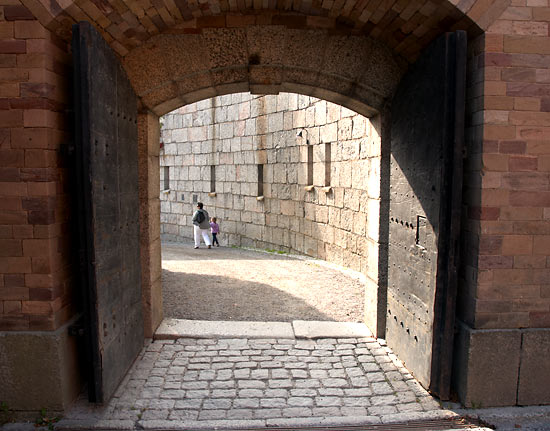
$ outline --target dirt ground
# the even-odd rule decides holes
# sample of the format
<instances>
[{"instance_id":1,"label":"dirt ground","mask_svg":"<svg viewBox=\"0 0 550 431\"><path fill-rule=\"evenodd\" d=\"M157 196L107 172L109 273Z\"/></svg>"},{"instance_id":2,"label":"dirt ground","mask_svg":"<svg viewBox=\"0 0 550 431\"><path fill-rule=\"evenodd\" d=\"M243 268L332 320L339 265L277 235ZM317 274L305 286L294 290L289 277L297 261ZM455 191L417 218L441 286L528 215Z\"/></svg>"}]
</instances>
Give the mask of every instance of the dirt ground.
<instances>
[{"instance_id":1,"label":"dirt ground","mask_svg":"<svg viewBox=\"0 0 550 431\"><path fill-rule=\"evenodd\" d=\"M236 248L219 247L194 249L192 243L175 243L167 242L162 245L162 270L164 317L171 318L202 320L274 321L310 320L359 322L363 320L364 294L364 285L359 275L351 271L337 268L324 262L265 252Z\"/></svg>"}]
</instances>

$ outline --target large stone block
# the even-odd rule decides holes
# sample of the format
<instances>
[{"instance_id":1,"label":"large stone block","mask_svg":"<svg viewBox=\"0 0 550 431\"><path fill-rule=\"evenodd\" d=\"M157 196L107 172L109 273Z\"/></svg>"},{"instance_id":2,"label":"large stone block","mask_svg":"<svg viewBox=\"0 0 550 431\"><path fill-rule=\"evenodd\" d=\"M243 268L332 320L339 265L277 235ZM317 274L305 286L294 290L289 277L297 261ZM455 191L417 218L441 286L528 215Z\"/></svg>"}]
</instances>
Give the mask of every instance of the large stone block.
<instances>
[{"instance_id":1,"label":"large stone block","mask_svg":"<svg viewBox=\"0 0 550 431\"><path fill-rule=\"evenodd\" d=\"M64 411L77 396L82 388L82 383L78 366L78 352L77 339L68 335L68 323L54 332L28 332L24 333L10 332L0 332L0 367L1 373L0 398L11 410L28 412L34 416L39 410L44 408L50 411Z\"/></svg>"},{"instance_id":2,"label":"large stone block","mask_svg":"<svg viewBox=\"0 0 550 431\"><path fill-rule=\"evenodd\" d=\"M542 404L550 404L550 329L541 329L525 330L523 333L521 357L521 365L519 373L519 377L518 398L517 402L519 405Z\"/></svg>"},{"instance_id":3,"label":"large stone block","mask_svg":"<svg viewBox=\"0 0 550 431\"><path fill-rule=\"evenodd\" d=\"M512 405L516 405L518 374L520 364L521 330L475 330L461 323L455 342L455 354L453 366L453 386L463 404L469 407L488 407Z\"/></svg>"}]
</instances>

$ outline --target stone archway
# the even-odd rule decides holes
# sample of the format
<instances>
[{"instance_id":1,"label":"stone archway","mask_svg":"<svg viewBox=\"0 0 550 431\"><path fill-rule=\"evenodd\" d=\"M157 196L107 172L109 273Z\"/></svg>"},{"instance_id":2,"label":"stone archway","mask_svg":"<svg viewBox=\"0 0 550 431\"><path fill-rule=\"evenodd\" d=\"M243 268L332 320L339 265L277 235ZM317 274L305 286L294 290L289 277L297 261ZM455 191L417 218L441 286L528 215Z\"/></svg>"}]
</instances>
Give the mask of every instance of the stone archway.
<instances>
[{"instance_id":1,"label":"stone archway","mask_svg":"<svg viewBox=\"0 0 550 431\"><path fill-rule=\"evenodd\" d=\"M306 16L286 20L260 14L243 17L235 22L231 16L221 16L216 21L198 20L186 26L176 26L169 31L153 36L123 56L123 64L140 100L143 120L139 123L142 129L140 147L144 155L148 151L149 163L142 163L142 178L150 178L141 185L143 198L149 202L147 214L142 213L142 219L149 230L142 232L142 248L149 250L144 258L151 267L144 272L146 331L150 336L161 321L160 286L160 229L158 225L159 203L157 194L158 188L144 185L158 182L158 117L180 106L218 95L248 91L259 94L275 94L282 91L314 96L346 107L371 118L376 117L380 135L384 134L383 114L394 91L409 63L415 59L421 49L418 40L395 44L387 34L379 40L371 36L380 34L374 27L368 37L350 28L319 28L319 21ZM429 23L438 24L423 36L421 44L425 44L447 28L470 28L473 34L477 34L475 25L455 8L450 16L443 18L446 7L441 7ZM385 295L375 290L369 296L374 298L369 315L373 316L369 326L380 334L384 332ZM422 13L418 10L410 16L418 19ZM383 154L384 163L389 163L389 154ZM295 25L298 18L303 25Z\"/></svg>"},{"instance_id":2,"label":"stone archway","mask_svg":"<svg viewBox=\"0 0 550 431\"><path fill-rule=\"evenodd\" d=\"M18 153L14 166L28 168L21 154L26 147L43 156L53 149L63 153L68 115L60 109L69 103L70 72L66 67L70 58L66 44L70 37L70 25L80 20L91 21L122 59L157 34L200 34L204 29L283 25L296 29L314 29L342 35L371 36L411 63L433 37L447 29L470 28L471 53L470 86L469 163L470 180L463 200L468 209L466 238L467 260L464 267L462 296L458 309L460 321L458 381L461 399L468 403L483 400L484 405L546 402L549 392L539 391L540 370L546 367L541 350L549 334L548 286L540 285L547 277L546 209L548 201L547 150L540 142L548 137L546 89L547 51L544 44L548 25L547 5L540 1L519 5L509 0L480 1L434 0L423 2L332 1L316 2L213 1L204 3L182 0L143 1L44 2L17 0L4 7L7 46L18 51L8 61L13 69L5 72L16 82L4 87L5 97L12 97L5 121L8 128L4 137ZM6 275L17 260L20 270L30 275L8 276L18 287L29 279L27 289L16 294L20 311L13 317L4 309L2 325L22 345L27 342L15 331L40 331L40 347L77 314L72 296L76 288L67 272L59 273L58 266L70 266L69 229L63 224L72 214L66 205L65 186L68 182L62 168L45 162L43 171L23 170L17 187L7 184L3 197L15 193L18 212L12 211L4 231L11 235L13 219L27 223L17 232L32 232L56 252L27 250L21 259L22 240L14 235L15 249L3 262ZM33 185L33 194L26 183L33 180L48 181L48 199L43 198L44 188ZM32 253L39 253L43 263L55 258L56 266L30 264ZM497 362L492 351L502 352L502 346L510 346ZM498 390L489 391L486 381L498 382ZM46 289L28 295L30 286ZM42 90L38 93L30 92L16 91L21 88ZM488 32L477 39L478 27ZM36 366L32 376L43 375ZM67 389L62 402L72 396ZM60 370L57 359L51 370ZM44 400L52 398L48 387ZM152 127L141 132L155 133ZM142 121L147 121L145 106Z\"/></svg>"}]
</instances>

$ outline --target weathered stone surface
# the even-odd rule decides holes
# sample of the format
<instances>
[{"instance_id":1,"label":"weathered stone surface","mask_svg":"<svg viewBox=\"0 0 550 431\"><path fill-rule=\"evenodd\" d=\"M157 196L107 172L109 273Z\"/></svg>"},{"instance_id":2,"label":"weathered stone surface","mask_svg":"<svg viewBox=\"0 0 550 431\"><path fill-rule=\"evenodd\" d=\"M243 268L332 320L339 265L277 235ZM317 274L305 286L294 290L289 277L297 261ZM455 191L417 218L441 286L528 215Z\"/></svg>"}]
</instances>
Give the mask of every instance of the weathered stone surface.
<instances>
[{"instance_id":1,"label":"weathered stone surface","mask_svg":"<svg viewBox=\"0 0 550 431\"><path fill-rule=\"evenodd\" d=\"M337 337L341 338L346 337L372 337L372 332L364 324L349 322L324 322L302 321L293 321L292 324L297 338L308 338L333 337Z\"/></svg>"},{"instance_id":2,"label":"weathered stone surface","mask_svg":"<svg viewBox=\"0 0 550 431\"><path fill-rule=\"evenodd\" d=\"M520 362L521 334L520 330L474 330L463 325L459 329L457 344L460 355L456 358L454 366L455 386L463 402L468 406L479 406L483 402L487 406L495 406L512 405L516 403L518 373ZM486 385L487 381L491 381L491 385Z\"/></svg>"},{"instance_id":3,"label":"weathered stone surface","mask_svg":"<svg viewBox=\"0 0 550 431\"><path fill-rule=\"evenodd\" d=\"M180 337L232 337L255 338L264 337L268 335L283 338L294 338L294 334L290 323L278 322L242 322L220 321L200 321L176 319L165 319L158 329L155 335L156 339L174 339Z\"/></svg>"},{"instance_id":4,"label":"weathered stone surface","mask_svg":"<svg viewBox=\"0 0 550 431\"><path fill-rule=\"evenodd\" d=\"M522 333L520 368L519 373L518 405L527 405L541 403L550 404L550 362L548 359L550 356L550 329L539 329L537 330L528 330Z\"/></svg>"}]
</instances>

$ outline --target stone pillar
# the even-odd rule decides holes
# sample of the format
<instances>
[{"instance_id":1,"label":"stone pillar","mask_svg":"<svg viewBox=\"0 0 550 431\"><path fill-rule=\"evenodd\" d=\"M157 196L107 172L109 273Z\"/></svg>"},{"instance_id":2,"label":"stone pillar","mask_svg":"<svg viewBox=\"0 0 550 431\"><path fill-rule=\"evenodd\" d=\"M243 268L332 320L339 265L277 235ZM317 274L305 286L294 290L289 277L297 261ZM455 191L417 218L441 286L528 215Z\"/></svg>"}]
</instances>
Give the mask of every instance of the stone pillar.
<instances>
[{"instance_id":1,"label":"stone pillar","mask_svg":"<svg viewBox=\"0 0 550 431\"><path fill-rule=\"evenodd\" d=\"M3 41L0 48L2 60L0 94L2 105L0 112L0 399L11 411L28 412L34 416L39 409L62 410L76 397L81 387L77 358L77 339L68 335L68 325L74 321L78 306L78 287L75 281L71 204L71 160L66 149L72 137L68 134L70 117L64 115L70 104L71 59L67 50L47 28L38 21L31 11L17 1L1 3L0 26Z\"/></svg>"},{"instance_id":2,"label":"stone pillar","mask_svg":"<svg viewBox=\"0 0 550 431\"><path fill-rule=\"evenodd\" d=\"M160 324L163 318L162 301L161 266L160 219L160 202L159 198L160 184L159 162L160 134L159 118L151 112L138 114L138 154L140 213L140 236L142 279L142 290L144 325L144 333L146 337L152 337L156 329Z\"/></svg>"}]
</instances>

